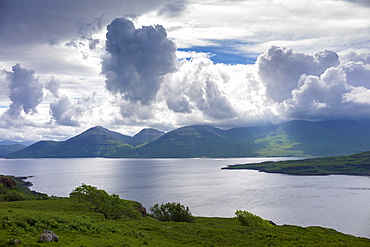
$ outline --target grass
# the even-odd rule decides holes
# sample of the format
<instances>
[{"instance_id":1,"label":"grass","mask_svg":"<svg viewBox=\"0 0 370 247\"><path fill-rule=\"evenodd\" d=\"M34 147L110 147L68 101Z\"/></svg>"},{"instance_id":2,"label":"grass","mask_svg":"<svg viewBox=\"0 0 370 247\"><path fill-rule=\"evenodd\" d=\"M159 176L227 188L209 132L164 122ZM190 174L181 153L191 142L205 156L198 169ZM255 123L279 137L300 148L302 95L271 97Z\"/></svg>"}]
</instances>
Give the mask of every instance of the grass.
<instances>
[{"instance_id":1,"label":"grass","mask_svg":"<svg viewBox=\"0 0 370 247\"><path fill-rule=\"evenodd\" d=\"M256 140L254 143L259 144L263 147L256 151L256 153L260 156L264 157L279 156L292 156L301 157L306 156L304 152L301 150L293 150L296 148L293 148L299 144L298 142L294 142L288 138L288 137L287 133L283 130L278 130L272 134L271 134L264 138Z\"/></svg>"},{"instance_id":2,"label":"grass","mask_svg":"<svg viewBox=\"0 0 370 247\"><path fill-rule=\"evenodd\" d=\"M21 240L21 246L130 246L141 246L145 245L156 246L370 246L370 239L356 237L340 233L334 230L318 227L279 226L265 227L253 227L243 226L234 218L225 218L195 217L195 223L171 222L160 222L150 217L146 217L139 220L105 220L102 214L93 213L83 204L79 204L68 198L51 198L47 200L37 200L0 203L0 246L7 246L13 237ZM61 240L57 243L42 243L38 241L43 230L52 230Z\"/></svg>"}]
</instances>

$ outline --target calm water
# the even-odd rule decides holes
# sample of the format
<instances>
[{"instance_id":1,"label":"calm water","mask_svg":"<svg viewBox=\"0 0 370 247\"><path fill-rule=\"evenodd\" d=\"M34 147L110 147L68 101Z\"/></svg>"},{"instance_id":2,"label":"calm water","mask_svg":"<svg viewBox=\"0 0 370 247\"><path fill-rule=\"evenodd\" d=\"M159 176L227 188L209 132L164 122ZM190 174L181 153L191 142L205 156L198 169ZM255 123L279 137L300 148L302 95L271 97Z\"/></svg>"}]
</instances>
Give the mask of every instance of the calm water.
<instances>
[{"instance_id":1,"label":"calm water","mask_svg":"<svg viewBox=\"0 0 370 247\"><path fill-rule=\"evenodd\" d=\"M35 176L29 179L34 185L31 189L51 195L66 196L76 187L84 183L96 186L109 192L119 194L122 198L135 200L141 202L147 209L156 203L169 202L179 202L189 207L193 215L206 216L233 217L236 210L246 210L279 224L291 224L303 226L320 226L332 228L342 232L358 236L370 237L370 177L348 176L293 176L277 174L270 174L247 170L221 170L225 165L263 161L267 158L211 159L101 159L30 159L10 160L0 159L0 174L20 176ZM279 158L271 158L267 160L279 160Z\"/></svg>"}]
</instances>

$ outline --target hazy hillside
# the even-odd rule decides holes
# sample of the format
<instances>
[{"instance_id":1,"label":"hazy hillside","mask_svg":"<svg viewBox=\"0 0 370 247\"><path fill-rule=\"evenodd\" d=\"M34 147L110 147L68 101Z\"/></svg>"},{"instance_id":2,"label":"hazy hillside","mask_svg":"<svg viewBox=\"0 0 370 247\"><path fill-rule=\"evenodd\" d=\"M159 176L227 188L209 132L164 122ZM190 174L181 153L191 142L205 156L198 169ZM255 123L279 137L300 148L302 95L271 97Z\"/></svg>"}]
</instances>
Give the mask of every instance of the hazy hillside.
<instances>
[{"instance_id":1,"label":"hazy hillside","mask_svg":"<svg viewBox=\"0 0 370 247\"><path fill-rule=\"evenodd\" d=\"M26 146L18 144L15 144L11 145L0 145L0 156L12 153L13 152L19 151L20 150L26 147Z\"/></svg>"},{"instance_id":2,"label":"hazy hillside","mask_svg":"<svg viewBox=\"0 0 370 247\"><path fill-rule=\"evenodd\" d=\"M144 129L132 137L108 130L102 127L94 127L66 141L60 142L43 141L32 145L24 149L4 156L8 158L35 157L145 157L177 158L202 157L245 157L290 156L302 157L307 156L318 156L345 155L370 150L370 126L353 121L346 120L320 121L314 122L298 120L276 125L257 127L243 127L224 130L204 125L186 126L166 133L153 129Z\"/></svg>"},{"instance_id":3,"label":"hazy hillside","mask_svg":"<svg viewBox=\"0 0 370 247\"><path fill-rule=\"evenodd\" d=\"M0 141L0 145L14 145L16 144L25 146L29 146L35 143L35 141L20 141L22 142L17 141L3 140L4 141Z\"/></svg>"},{"instance_id":4,"label":"hazy hillside","mask_svg":"<svg viewBox=\"0 0 370 247\"><path fill-rule=\"evenodd\" d=\"M370 126L358 123L354 121L343 120L315 122L297 120L288 122L269 132L268 136L256 140L255 143L259 145L256 152L263 156L319 156L352 154L358 152L370 150Z\"/></svg>"}]
</instances>

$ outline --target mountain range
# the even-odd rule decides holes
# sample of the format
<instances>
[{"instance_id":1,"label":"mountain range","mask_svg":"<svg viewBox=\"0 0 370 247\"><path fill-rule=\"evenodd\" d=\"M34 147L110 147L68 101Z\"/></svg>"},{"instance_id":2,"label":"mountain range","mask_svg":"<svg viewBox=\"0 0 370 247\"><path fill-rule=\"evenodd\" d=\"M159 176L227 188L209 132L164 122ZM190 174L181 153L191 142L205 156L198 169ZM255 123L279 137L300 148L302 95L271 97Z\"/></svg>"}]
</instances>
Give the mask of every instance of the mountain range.
<instances>
[{"instance_id":1,"label":"mountain range","mask_svg":"<svg viewBox=\"0 0 370 247\"><path fill-rule=\"evenodd\" d=\"M312 156L346 155L370 150L370 126L358 122L347 120L317 121L316 122L295 120L278 125L272 125L256 127L243 127L224 130L210 126L202 125L197 125L182 127L166 133L155 129L144 129L132 137L109 130L99 126L91 128L80 134L65 141L41 141L17 151L2 156L6 158L72 158L95 157L118 158L181 158L204 157L257 157L280 156L295 156L299 157Z\"/></svg>"}]
</instances>

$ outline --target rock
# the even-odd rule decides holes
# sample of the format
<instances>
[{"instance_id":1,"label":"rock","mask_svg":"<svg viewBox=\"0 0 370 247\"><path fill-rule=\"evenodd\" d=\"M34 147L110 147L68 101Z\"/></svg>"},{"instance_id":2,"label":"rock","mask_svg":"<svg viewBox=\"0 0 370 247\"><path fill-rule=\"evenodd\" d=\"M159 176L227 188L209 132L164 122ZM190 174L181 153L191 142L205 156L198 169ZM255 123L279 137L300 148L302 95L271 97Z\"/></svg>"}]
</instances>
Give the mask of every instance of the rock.
<instances>
[{"instance_id":1,"label":"rock","mask_svg":"<svg viewBox=\"0 0 370 247\"><path fill-rule=\"evenodd\" d=\"M270 220L269 219L270 224L274 226L278 225L277 224Z\"/></svg>"},{"instance_id":2,"label":"rock","mask_svg":"<svg viewBox=\"0 0 370 247\"><path fill-rule=\"evenodd\" d=\"M6 188L10 189L16 186L16 185L15 181L11 178L10 177L0 176L0 184L4 186Z\"/></svg>"},{"instance_id":3,"label":"rock","mask_svg":"<svg viewBox=\"0 0 370 247\"><path fill-rule=\"evenodd\" d=\"M133 201L135 205L134 206L140 213L143 217L146 217L147 215L146 209L145 206L144 208L142 204L136 201Z\"/></svg>"},{"instance_id":4,"label":"rock","mask_svg":"<svg viewBox=\"0 0 370 247\"><path fill-rule=\"evenodd\" d=\"M41 233L40 241L46 241L50 242L52 241L57 242L59 241L59 237L51 231L49 230L44 230L42 234Z\"/></svg>"},{"instance_id":5,"label":"rock","mask_svg":"<svg viewBox=\"0 0 370 247\"><path fill-rule=\"evenodd\" d=\"M16 238L12 238L10 242L11 245L17 245L21 243L20 239Z\"/></svg>"}]
</instances>

